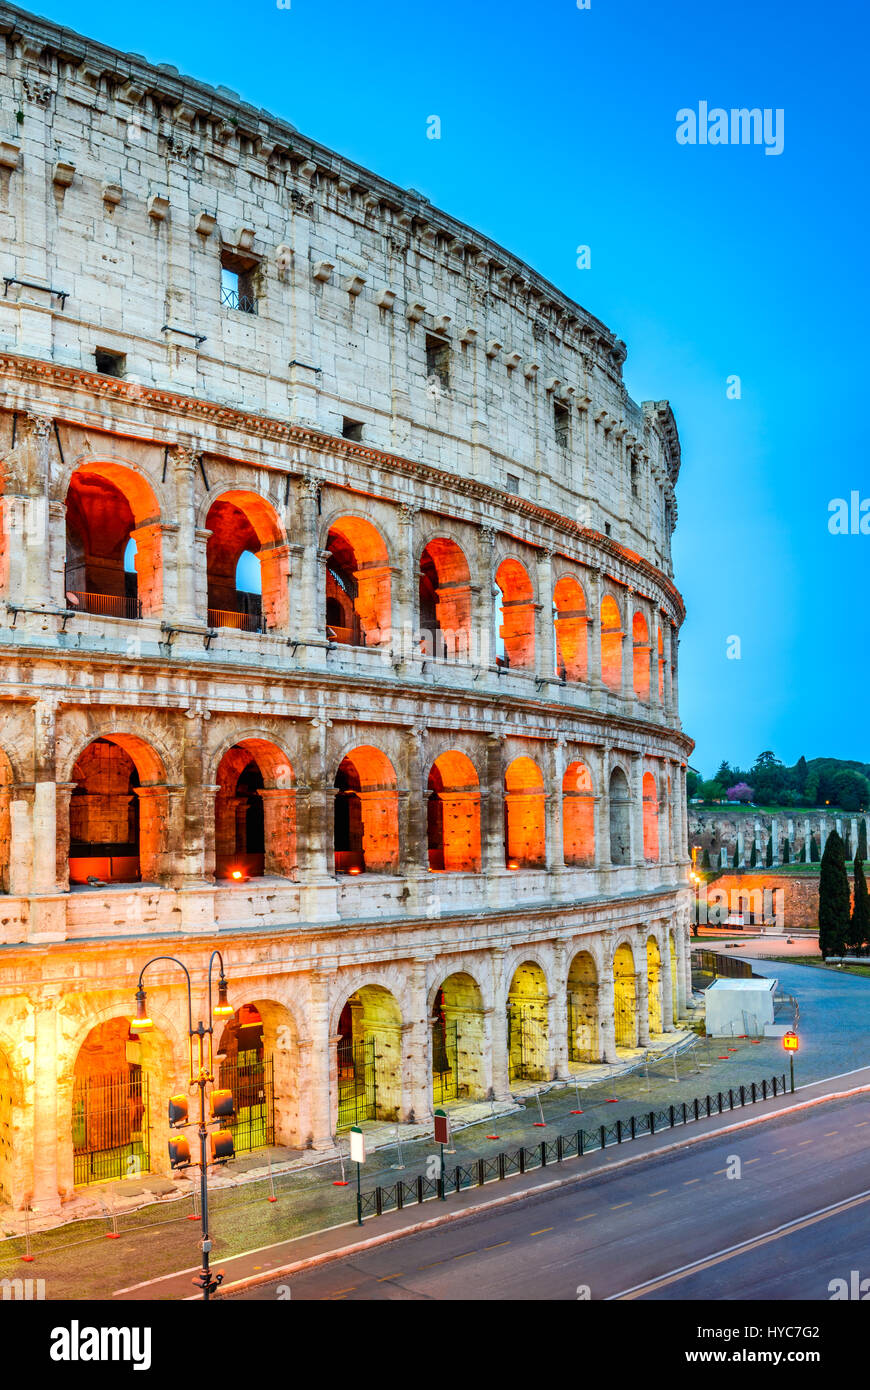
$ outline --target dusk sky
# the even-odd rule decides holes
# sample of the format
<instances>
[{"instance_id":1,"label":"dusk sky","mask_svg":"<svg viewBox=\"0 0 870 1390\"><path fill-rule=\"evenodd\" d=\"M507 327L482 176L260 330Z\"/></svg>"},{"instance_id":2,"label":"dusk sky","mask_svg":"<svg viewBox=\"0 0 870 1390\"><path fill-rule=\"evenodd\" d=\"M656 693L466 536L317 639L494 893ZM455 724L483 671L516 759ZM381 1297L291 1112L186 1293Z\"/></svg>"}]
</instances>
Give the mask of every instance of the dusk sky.
<instances>
[{"instance_id":1,"label":"dusk sky","mask_svg":"<svg viewBox=\"0 0 870 1390\"><path fill-rule=\"evenodd\" d=\"M736 0L708 7L691 0L594 0L582 11L574 0L362 4L357 0L253 0L247 5L158 0L142 6L44 0L37 12L106 43L227 88L398 184L412 188L513 251L600 318L627 343L626 383L635 400L669 398L683 439L674 571L689 610L681 642L681 711L684 727L698 743L691 764L710 776L721 758L746 766L766 747L791 764L800 754L870 759L861 723L869 665L866 632L870 536L829 534L829 501L856 491L870 498L865 428L867 287L866 5L848 0ZM766 155L763 145L679 145L676 114L703 101L710 107L758 107L784 111L783 153ZM740 376L742 399L726 399L727 378ZM591 247L591 269L577 269L577 246ZM441 140L426 138L429 116L441 118ZM740 659L728 659L728 638L740 640Z\"/></svg>"}]
</instances>

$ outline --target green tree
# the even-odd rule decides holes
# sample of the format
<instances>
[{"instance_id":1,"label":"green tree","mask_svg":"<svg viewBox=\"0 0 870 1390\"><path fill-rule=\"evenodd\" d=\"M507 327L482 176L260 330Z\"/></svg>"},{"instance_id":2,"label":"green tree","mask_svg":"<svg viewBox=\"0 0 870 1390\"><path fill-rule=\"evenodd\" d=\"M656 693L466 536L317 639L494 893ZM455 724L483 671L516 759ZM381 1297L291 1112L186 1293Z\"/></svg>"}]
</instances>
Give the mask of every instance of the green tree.
<instances>
[{"instance_id":1,"label":"green tree","mask_svg":"<svg viewBox=\"0 0 870 1390\"><path fill-rule=\"evenodd\" d=\"M756 868L758 861L758 850L757 841L753 839L750 857L749 868Z\"/></svg>"},{"instance_id":2,"label":"green tree","mask_svg":"<svg viewBox=\"0 0 870 1390\"><path fill-rule=\"evenodd\" d=\"M850 930L850 918L851 898L842 838L834 830L828 837L821 863L819 886L819 945L823 957L842 955Z\"/></svg>"},{"instance_id":3,"label":"green tree","mask_svg":"<svg viewBox=\"0 0 870 1390\"><path fill-rule=\"evenodd\" d=\"M791 863L791 849L789 837L786 837L783 842L782 851L782 862L787 865Z\"/></svg>"},{"instance_id":4,"label":"green tree","mask_svg":"<svg viewBox=\"0 0 870 1390\"><path fill-rule=\"evenodd\" d=\"M815 836L811 836L809 845L810 857L810 862L814 863L819 862L820 858L819 844Z\"/></svg>"},{"instance_id":5,"label":"green tree","mask_svg":"<svg viewBox=\"0 0 870 1390\"><path fill-rule=\"evenodd\" d=\"M702 859L702 868L705 870L710 870L711 868L710 852L708 848L705 848Z\"/></svg>"},{"instance_id":6,"label":"green tree","mask_svg":"<svg viewBox=\"0 0 870 1390\"><path fill-rule=\"evenodd\" d=\"M834 774L830 780L831 800L842 809L848 811L864 810L870 800L870 786L866 777L859 772L851 769L845 769Z\"/></svg>"},{"instance_id":7,"label":"green tree","mask_svg":"<svg viewBox=\"0 0 870 1390\"><path fill-rule=\"evenodd\" d=\"M702 779L699 773L692 768L688 768L686 776L686 793L688 798L691 799L699 795L698 789L702 783Z\"/></svg>"},{"instance_id":8,"label":"green tree","mask_svg":"<svg viewBox=\"0 0 870 1390\"><path fill-rule=\"evenodd\" d=\"M736 841L735 844L732 859L732 867L736 870L739 866L739 845Z\"/></svg>"},{"instance_id":9,"label":"green tree","mask_svg":"<svg viewBox=\"0 0 870 1390\"><path fill-rule=\"evenodd\" d=\"M768 838L765 856L765 863L766 867L771 868L773 867L773 839L771 834Z\"/></svg>"},{"instance_id":10,"label":"green tree","mask_svg":"<svg viewBox=\"0 0 870 1390\"><path fill-rule=\"evenodd\" d=\"M868 859L867 844L867 825L866 820L862 818L859 823L858 832L858 839L857 856L862 860Z\"/></svg>"},{"instance_id":11,"label":"green tree","mask_svg":"<svg viewBox=\"0 0 870 1390\"><path fill-rule=\"evenodd\" d=\"M854 863L854 884L853 905L848 936L848 946L859 951L870 941L870 898L861 858L856 856Z\"/></svg>"},{"instance_id":12,"label":"green tree","mask_svg":"<svg viewBox=\"0 0 870 1390\"><path fill-rule=\"evenodd\" d=\"M802 793L805 789L806 782L808 774L808 767L806 759L802 754L793 768L794 782L797 791Z\"/></svg>"}]
</instances>

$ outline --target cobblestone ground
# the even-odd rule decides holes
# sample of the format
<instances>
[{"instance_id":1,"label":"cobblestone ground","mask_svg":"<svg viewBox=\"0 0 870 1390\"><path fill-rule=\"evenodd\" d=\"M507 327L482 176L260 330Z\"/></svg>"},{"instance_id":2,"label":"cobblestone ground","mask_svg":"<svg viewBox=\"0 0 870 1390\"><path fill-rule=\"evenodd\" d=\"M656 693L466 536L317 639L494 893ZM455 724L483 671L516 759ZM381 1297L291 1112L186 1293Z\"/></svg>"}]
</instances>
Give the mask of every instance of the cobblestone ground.
<instances>
[{"instance_id":1,"label":"cobblestone ground","mask_svg":"<svg viewBox=\"0 0 870 1390\"><path fill-rule=\"evenodd\" d=\"M629 1073L583 1085L533 1087L511 1113L496 1113L456 1130L447 1167L533 1143L584 1127L590 1130L639 1113L768 1078L787 1069L780 1039L722 1041L699 1039L675 1055L654 1057L647 1068L639 1061ZM80 1223L34 1237L35 1263L19 1264L21 1241L5 1241L0 1256L0 1277L22 1275L45 1278L47 1298L105 1298L116 1289L199 1263L199 1226L186 1219L192 1208L190 1197L182 1201L168 1199L119 1217L120 1240L106 1240L107 1221ZM215 1264L229 1255L355 1219L354 1186L333 1186L341 1176L339 1163L333 1160L275 1175L276 1203L268 1202L269 1182L250 1182L211 1193ZM784 963L754 960L758 973L776 976L784 989L799 998L801 1049L795 1070L798 1085L870 1064L870 1016L867 980ZM372 1126L371 1140L391 1140L368 1156L363 1179L364 1190L422 1173L436 1149L431 1137L402 1137L400 1156L393 1126ZM466 1109L449 1107L459 1122ZM542 1110L547 1129L535 1127Z\"/></svg>"}]
</instances>

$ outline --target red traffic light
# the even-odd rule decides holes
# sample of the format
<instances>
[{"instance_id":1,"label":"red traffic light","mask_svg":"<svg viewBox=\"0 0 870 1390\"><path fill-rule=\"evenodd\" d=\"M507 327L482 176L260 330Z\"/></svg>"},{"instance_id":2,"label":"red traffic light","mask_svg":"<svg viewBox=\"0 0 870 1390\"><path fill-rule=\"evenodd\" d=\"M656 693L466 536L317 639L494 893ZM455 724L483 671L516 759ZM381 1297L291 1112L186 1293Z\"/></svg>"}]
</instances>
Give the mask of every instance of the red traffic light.
<instances>
[{"instance_id":1,"label":"red traffic light","mask_svg":"<svg viewBox=\"0 0 870 1390\"><path fill-rule=\"evenodd\" d=\"M182 1094L170 1097L168 1108L169 1126L179 1126L187 1123L189 1116L188 1097Z\"/></svg>"},{"instance_id":2,"label":"red traffic light","mask_svg":"<svg viewBox=\"0 0 870 1390\"><path fill-rule=\"evenodd\" d=\"M794 1031L790 1030L783 1035L783 1046L786 1051L795 1052L799 1050L799 1037Z\"/></svg>"},{"instance_id":3,"label":"red traffic light","mask_svg":"<svg viewBox=\"0 0 870 1390\"><path fill-rule=\"evenodd\" d=\"M216 1089L211 1092L211 1114L213 1118L230 1118L235 1114L232 1090L226 1089Z\"/></svg>"},{"instance_id":4,"label":"red traffic light","mask_svg":"<svg viewBox=\"0 0 870 1390\"><path fill-rule=\"evenodd\" d=\"M169 1140L168 1145L170 1165L173 1169L188 1166L191 1161L190 1147L187 1139L181 1136Z\"/></svg>"},{"instance_id":5,"label":"red traffic light","mask_svg":"<svg viewBox=\"0 0 870 1390\"><path fill-rule=\"evenodd\" d=\"M217 1130L210 1135L211 1158L213 1162L219 1162L231 1159L235 1157L233 1138L231 1132L227 1130Z\"/></svg>"}]
</instances>

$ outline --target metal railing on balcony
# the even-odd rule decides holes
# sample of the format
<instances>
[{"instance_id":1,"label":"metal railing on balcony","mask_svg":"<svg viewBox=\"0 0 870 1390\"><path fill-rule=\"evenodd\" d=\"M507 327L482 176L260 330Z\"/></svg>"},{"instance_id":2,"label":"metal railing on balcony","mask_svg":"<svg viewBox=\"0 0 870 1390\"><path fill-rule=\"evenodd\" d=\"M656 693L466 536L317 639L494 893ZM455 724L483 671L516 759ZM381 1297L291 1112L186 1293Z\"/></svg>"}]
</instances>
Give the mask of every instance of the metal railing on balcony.
<instances>
[{"instance_id":1,"label":"metal railing on balcony","mask_svg":"<svg viewBox=\"0 0 870 1390\"><path fill-rule=\"evenodd\" d=\"M137 621L142 615L141 603L138 598L77 591L66 591L67 606L72 610L94 615L118 617Z\"/></svg>"},{"instance_id":2,"label":"metal railing on balcony","mask_svg":"<svg viewBox=\"0 0 870 1390\"><path fill-rule=\"evenodd\" d=\"M258 311L258 302L256 298L245 295L236 290L226 288L221 290L221 305L243 312L256 315Z\"/></svg>"},{"instance_id":3,"label":"metal railing on balcony","mask_svg":"<svg viewBox=\"0 0 870 1390\"><path fill-rule=\"evenodd\" d=\"M258 633L265 631L264 621L262 615L209 608L207 612L208 626L212 628L231 628L243 631Z\"/></svg>"}]
</instances>

